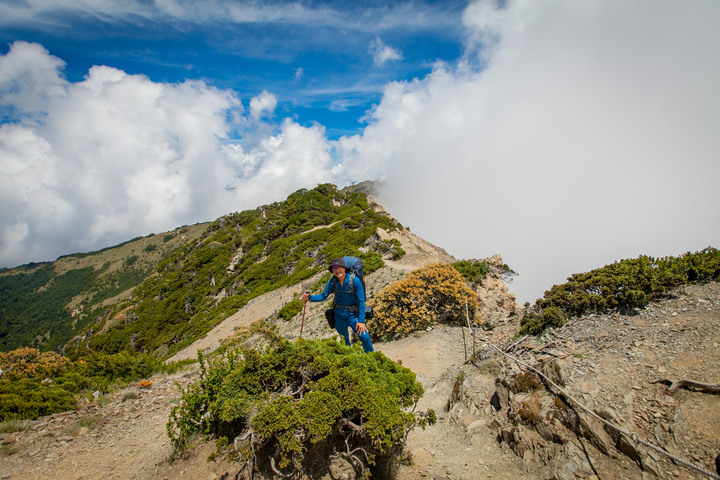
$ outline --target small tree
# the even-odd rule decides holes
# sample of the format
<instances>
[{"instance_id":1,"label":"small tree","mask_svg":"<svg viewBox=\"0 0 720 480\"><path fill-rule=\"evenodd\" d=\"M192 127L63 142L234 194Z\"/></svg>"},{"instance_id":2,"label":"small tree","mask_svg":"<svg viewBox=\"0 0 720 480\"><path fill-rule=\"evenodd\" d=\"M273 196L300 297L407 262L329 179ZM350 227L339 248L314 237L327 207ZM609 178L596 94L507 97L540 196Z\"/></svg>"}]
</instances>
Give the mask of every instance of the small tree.
<instances>
[{"instance_id":1,"label":"small tree","mask_svg":"<svg viewBox=\"0 0 720 480\"><path fill-rule=\"evenodd\" d=\"M382 340L391 340L428 327L434 323L443 323L459 325L466 325L467 315L473 322L479 306L477 295L466 283L463 277L452 265L444 263L435 263L411 272L407 277L388 286L376 296L373 303L376 311L375 318L368 321L369 329L373 336Z\"/></svg>"},{"instance_id":2,"label":"small tree","mask_svg":"<svg viewBox=\"0 0 720 480\"><path fill-rule=\"evenodd\" d=\"M412 371L393 362L379 352L364 354L360 348L347 347L330 339L289 341L275 338L272 346L263 352L247 349L232 352L207 364L200 354L201 379L183 392L180 404L172 409L167 430L174 446L181 452L188 446L188 439L197 433L217 439L219 447L257 468L285 476L311 470L317 473L328 469L332 457L345 457L363 476L378 474L374 469L388 467L402 450L407 433L417 425L424 426L435 421L434 412L413 413L406 410L414 406L424 391Z\"/></svg>"}]
</instances>

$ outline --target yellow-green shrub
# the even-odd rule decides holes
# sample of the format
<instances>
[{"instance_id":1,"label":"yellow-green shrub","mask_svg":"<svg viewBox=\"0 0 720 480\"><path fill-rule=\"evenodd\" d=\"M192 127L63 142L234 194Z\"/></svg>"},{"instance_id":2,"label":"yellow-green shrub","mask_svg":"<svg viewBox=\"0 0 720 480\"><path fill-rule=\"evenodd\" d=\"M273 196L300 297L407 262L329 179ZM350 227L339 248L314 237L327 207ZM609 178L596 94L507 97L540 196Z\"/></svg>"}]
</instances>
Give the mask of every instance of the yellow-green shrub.
<instances>
[{"instance_id":1,"label":"yellow-green shrub","mask_svg":"<svg viewBox=\"0 0 720 480\"><path fill-rule=\"evenodd\" d=\"M434 263L413 271L405 278L388 286L373 298L373 304L376 314L375 318L367 321L372 336L381 340L388 340L406 335L414 331L424 329L434 323L442 323L460 325L466 325L468 314L471 321L476 321L475 316L479 306L477 295L466 283L463 277L452 265L445 263Z\"/></svg>"}]
</instances>

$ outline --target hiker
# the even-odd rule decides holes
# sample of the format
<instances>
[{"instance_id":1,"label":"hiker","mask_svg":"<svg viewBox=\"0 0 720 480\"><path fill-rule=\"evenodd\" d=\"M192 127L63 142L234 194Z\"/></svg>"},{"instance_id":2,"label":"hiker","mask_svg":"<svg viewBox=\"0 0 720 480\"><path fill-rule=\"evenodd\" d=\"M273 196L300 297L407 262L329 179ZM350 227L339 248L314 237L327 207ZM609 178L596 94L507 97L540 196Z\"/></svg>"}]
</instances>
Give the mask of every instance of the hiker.
<instances>
[{"instance_id":1,"label":"hiker","mask_svg":"<svg viewBox=\"0 0 720 480\"><path fill-rule=\"evenodd\" d=\"M323 292L318 295L311 295L306 291L302 297L304 301L320 302L326 300L331 293L335 293L332 309L335 330L343 337L346 345L351 345L348 329L349 325L360 339L363 349L366 353L374 351L368 330L365 324L365 293L362 281L357 275L349 275L344 258L336 258L331 261L329 269L333 276L329 280ZM353 286L349 285L352 280Z\"/></svg>"}]
</instances>

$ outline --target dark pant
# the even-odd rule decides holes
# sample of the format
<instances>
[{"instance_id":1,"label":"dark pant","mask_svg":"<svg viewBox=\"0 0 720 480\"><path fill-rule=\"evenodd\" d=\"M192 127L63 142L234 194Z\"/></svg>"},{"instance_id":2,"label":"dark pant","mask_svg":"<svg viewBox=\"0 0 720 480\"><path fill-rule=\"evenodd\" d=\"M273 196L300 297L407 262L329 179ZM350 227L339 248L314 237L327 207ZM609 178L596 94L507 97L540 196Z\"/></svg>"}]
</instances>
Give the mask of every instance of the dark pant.
<instances>
[{"instance_id":1,"label":"dark pant","mask_svg":"<svg viewBox=\"0 0 720 480\"><path fill-rule=\"evenodd\" d=\"M344 338L346 345L351 345L349 332L347 327L351 327L349 323L335 315L335 328L338 333ZM362 334L358 334L358 336L360 339L363 349L366 353L374 351L373 345L370 338L369 332L367 330ZM356 327L354 330L356 334L358 333Z\"/></svg>"}]
</instances>

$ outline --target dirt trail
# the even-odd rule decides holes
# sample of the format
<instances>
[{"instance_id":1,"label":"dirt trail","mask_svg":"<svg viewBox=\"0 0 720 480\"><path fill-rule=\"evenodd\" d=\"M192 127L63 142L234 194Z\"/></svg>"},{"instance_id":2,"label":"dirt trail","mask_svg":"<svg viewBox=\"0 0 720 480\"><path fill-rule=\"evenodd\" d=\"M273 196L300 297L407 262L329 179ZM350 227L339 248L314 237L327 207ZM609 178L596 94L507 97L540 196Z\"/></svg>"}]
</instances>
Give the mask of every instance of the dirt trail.
<instances>
[{"instance_id":1,"label":"dirt trail","mask_svg":"<svg viewBox=\"0 0 720 480\"><path fill-rule=\"evenodd\" d=\"M99 403L86 404L81 410L41 418L28 431L5 435L1 441L14 446L17 453L4 457L0 469L0 479L54 479L58 480L99 479L173 479L178 478L219 479L234 466L206 461L213 449L213 445L203 445L193 451L189 457L171 462L172 450L166 431L166 425L170 410L180 397L179 386L185 386L197 377L196 368L191 367L182 373L154 377L152 387L145 389L133 387L114 393ZM464 353L461 332L455 328L440 327L396 342L377 344L377 350L417 372L426 392L417 408L434 408L439 414L438 425L411 433L407 447L413 455L415 465L401 468L398 480L419 478L518 478L523 473L518 459L504 451L490 437L486 442L472 443L466 436L464 427L453 422L444 410L450 392L464 361Z\"/></svg>"},{"instance_id":2,"label":"dirt trail","mask_svg":"<svg viewBox=\"0 0 720 480\"><path fill-rule=\"evenodd\" d=\"M401 363L415 372L425 391L418 404L418 410L434 409L438 416L438 424L423 430L415 430L409 435L406 447L412 455L414 465L401 467L398 473L398 480L407 480L423 478L440 479L482 479L486 478L501 479L533 478L524 471L521 460L500 447L489 430L486 438L468 436L467 426L479 419L469 413L459 422L445 410L453 387L461 372L473 368L466 365L465 344L470 351L469 337L463 343L463 332L458 328L440 326L391 343L379 344L376 349L391 359ZM494 376L484 374L479 381L484 383L489 394L488 401L494 389Z\"/></svg>"},{"instance_id":3,"label":"dirt trail","mask_svg":"<svg viewBox=\"0 0 720 480\"><path fill-rule=\"evenodd\" d=\"M150 388L131 387L111 394L97 402L83 405L79 410L41 418L27 431L7 435L1 442L13 441L12 446L17 452L2 459L0 479L48 479L64 480L75 479L142 479L154 477L168 478L173 467L167 463L172 451L165 427L172 406L180 396L177 384L186 385L193 376L192 370L183 373L152 378L153 384Z\"/></svg>"}]
</instances>

